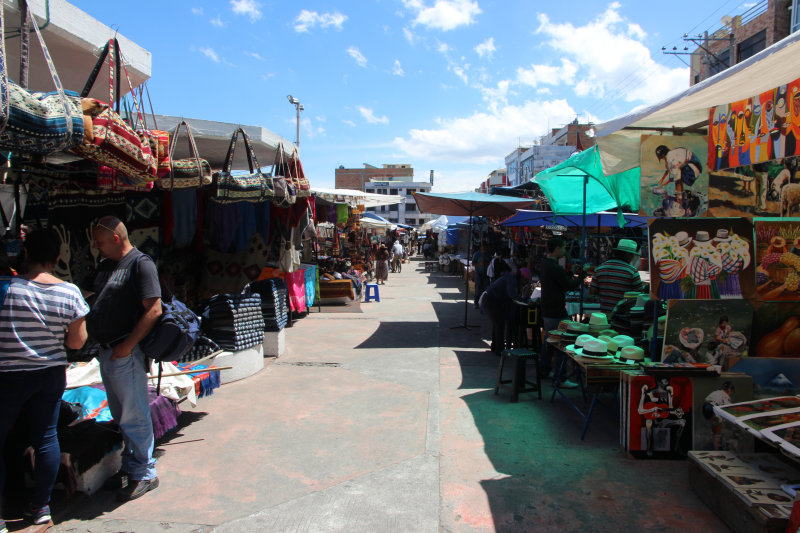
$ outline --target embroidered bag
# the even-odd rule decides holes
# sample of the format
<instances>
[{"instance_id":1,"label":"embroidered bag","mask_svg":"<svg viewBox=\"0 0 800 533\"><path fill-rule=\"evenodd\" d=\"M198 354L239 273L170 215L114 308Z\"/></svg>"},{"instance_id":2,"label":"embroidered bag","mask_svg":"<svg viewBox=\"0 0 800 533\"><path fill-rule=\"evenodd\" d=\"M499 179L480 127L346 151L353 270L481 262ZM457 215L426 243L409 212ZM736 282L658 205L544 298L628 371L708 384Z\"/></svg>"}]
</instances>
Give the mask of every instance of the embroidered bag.
<instances>
[{"instance_id":1,"label":"embroidered bag","mask_svg":"<svg viewBox=\"0 0 800 533\"><path fill-rule=\"evenodd\" d=\"M311 196L311 189L309 180L306 178L299 156L299 152L295 146L289 166L289 172L291 176L291 180L295 185L297 197L306 197Z\"/></svg>"},{"instance_id":2,"label":"embroidered bag","mask_svg":"<svg viewBox=\"0 0 800 533\"><path fill-rule=\"evenodd\" d=\"M91 144L83 144L71 149L76 154L109 167L125 175L128 179L131 185L144 185L155 180L157 176L157 160L151 149L149 132L142 130L136 131L119 116L120 101L115 99L115 86L119 95L121 63L119 45L116 39L110 39L103 50L81 94L85 97L89 93L106 58L109 58L109 104L116 104L116 111L111 110L110 106L92 118L94 139ZM133 98L139 117L144 122L134 93Z\"/></svg>"},{"instance_id":3,"label":"embroidered bag","mask_svg":"<svg viewBox=\"0 0 800 533\"><path fill-rule=\"evenodd\" d=\"M252 202L260 202L271 198L274 194L272 183L272 178L262 172L260 168L254 151L245 132L242 128L238 128L233 134L227 155L221 172L215 174L217 189L216 201L220 203L228 203L245 201ZM249 173L243 173L232 174L232 165L238 134L241 133L247 154Z\"/></svg>"},{"instance_id":4,"label":"embroidered bag","mask_svg":"<svg viewBox=\"0 0 800 533\"><path fill-rule=\"evenodd\" d=\"M171 169L169 175L160 179L158 183L162 189L201 187L211 183L211 167L207 160L200 158L191 130L187 122L183 120L175 127L169 149L169 158L171 162ZM189 144L191 157L182 159L174 159L174 153L181 125L186 129Z\"/></svg>"},{"instance_id":5,"label":"embroidered bag","mask_svg":"<svg viewBox=\"0 0 800 533\"><path fill-rule=\"evenodd\" d=\"M0 107L0 149L11 151L45 155L79 145L83 142L84 128L80 97L74 91L64 91L54 65L38 26L32 14L28 11L34 29L43 51L56 91L45 93L28 91L8 79L4 39L4 15L2 6L0 6ZM25 52L20 60L27 64L28 58Z\"/></svg>"},{"instance_id":6,"label":"embroidered bag","mask_svg":"<svg viewBox=\"0 0 800 533\"><path fill-rule=\"evenodd\" d=\"M275 162L274 160L272 173L273 179L274 195L271 202L280 207L287 208L294 204L296 200L297 192L295 187L290 178L289 166L286 161L284 153L284 148L281 141L276 149Z\"/></svg>"},{"instance_id":7,"label":"embroidered bag","mask_svg":"<svg viewBox=\"0 0 800 533\"><path fill-rule=\"evenodd\" d=\"M159 178L169 175L171 167L171 155L169 151L170 142L168 132L163 130L158 129L156 118L153 108L146 82L139 86L139 99L144 106L145 91L147 91L147 97L155 129L148 129L146 120L147 114L143 115L145 119L142 125L146 131L150 132L150 144L151 150L157 161L157 174ZM123 62L123 67L130 86L130 79L127 69Z\"/></svg>"}]
</instances>

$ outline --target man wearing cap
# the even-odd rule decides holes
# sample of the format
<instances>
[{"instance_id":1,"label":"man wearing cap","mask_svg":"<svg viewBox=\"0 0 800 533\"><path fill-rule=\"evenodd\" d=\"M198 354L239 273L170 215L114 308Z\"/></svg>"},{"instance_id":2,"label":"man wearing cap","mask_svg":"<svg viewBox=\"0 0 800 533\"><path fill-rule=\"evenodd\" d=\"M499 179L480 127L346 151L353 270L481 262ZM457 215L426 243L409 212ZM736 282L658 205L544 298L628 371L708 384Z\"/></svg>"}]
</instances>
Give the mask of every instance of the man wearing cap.
<instances>
[{"instance_id":1,"label":"man wearing cap","mask_svg":"<svg viewBox=\"0 0 800 533\"><path fill-rule=\"evenodd\" d=\"M623 298L625 293L631 291L642 292L644 286L640 276L634 264L638 264L640 255L638 247L635 241L628 239L621 239L613 251L612 257L597 268L591 282L590 292L599 296L601 311L609 313L613 310L615 305Z\"/></svg>"},{"instance_id":2,"label":"man wearing cap","mask_svg":"<svg viewBox=\"0 0 800 533\"><path fill-rule=\"evenodd\" d=\"M129 240L126 227L119 219L109 216L100 219L93 229L94 246L104 258L98 265L93 289L96 296L86 320L88 334L101 345L98 360L112 416L119 425L123 438L122 466L120 471L106 482L105 488L118 490L117 499L123 501L139 498L159 485L153 456L154 436L149 404L146 357L137 344L153 329L162 312L160 284L156 267L152 260L133 246Z\"/></svg>"},{"instance_id":3,"label":"man wearing cap","mask_svg":"<svg viewBox=\"0 0 800 533\"><path fill-rule=\"evenodd\" d=\"M551 370L551 363L547 348L547 336L549 331L557 329L560 321L568 317L566 309L566 291L577 289L581 284L584 278L570 276L558 262L565 254L565 242L559 237L552 237L547 241L548 254L543 263L540 275L541 289L541 309L543 320L544 336L541 352L544 356L540 358L540 370L543 376L547 376Z\"/></svg>"}]
</instances>

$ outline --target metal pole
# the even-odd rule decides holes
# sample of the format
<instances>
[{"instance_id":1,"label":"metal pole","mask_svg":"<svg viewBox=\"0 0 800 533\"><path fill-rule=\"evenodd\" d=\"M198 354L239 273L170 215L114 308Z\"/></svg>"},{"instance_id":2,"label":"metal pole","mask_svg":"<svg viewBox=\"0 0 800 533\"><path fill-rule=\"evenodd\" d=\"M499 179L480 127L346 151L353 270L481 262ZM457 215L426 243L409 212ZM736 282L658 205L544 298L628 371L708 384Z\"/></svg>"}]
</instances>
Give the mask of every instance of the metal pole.
<instances>
[{"instance_id":1,"label":"metal pole","mask_svg":"<svg viewBox=\"0 0 800 533\"><path fill-rule=\"evenodd\" d=\"M296 145L299 151L300 141L300 113L301 107L299 103L297 103L296 105L295 103L296 109Z\"/></svg>"},{"instance_id":2,"label":"metal pole","mask_svg":"<svg viewBox=\"0 0 800 533\"><path fill-rule=\"evenodd\" d=\"M581 257L585 261L586 239L587 238L586 231L586 199L589 176L585 174L583 184L583 193L582 216L582 230ZM584 292L582 284L580 287L580 320L583 320L584 308Z\"/></svg>"}]
</instances>

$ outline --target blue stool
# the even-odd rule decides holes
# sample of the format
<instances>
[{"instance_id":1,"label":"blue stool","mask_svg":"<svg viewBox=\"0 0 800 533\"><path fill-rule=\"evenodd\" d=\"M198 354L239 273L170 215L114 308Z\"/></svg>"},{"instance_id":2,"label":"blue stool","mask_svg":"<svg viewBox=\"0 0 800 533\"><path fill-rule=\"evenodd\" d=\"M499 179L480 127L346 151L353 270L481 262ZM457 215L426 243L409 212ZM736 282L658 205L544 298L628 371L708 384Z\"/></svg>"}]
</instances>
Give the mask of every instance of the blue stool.
<instances>
[{"instance_id":1,"label":"blue stool","mask_svg":"<svg viewBox=\"0 0 800 533\"><path fill-rule=\"evenodd\" d=\"M379 289L377 283L367 283L365 286L366 288L364 301L366 302L375 301L380 302Z\"/></svg>"}]
</instances>

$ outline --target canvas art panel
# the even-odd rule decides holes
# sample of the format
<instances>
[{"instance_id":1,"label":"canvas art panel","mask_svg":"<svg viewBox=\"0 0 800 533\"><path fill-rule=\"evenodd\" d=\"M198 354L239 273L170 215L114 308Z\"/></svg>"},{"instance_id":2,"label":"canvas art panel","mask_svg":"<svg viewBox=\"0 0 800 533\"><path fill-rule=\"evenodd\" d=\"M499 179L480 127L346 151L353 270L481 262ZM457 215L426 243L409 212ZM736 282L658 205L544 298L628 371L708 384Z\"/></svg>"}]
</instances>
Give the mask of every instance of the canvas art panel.
<instances>
[{"instance_id":1,"label":"canvas art panel","mask_svg":"<svg viewBox=\"0 0 800 533\"><path fill-rule=\"evenodd\" d=\"M791 82L738 101L713 107L709 111L709 128L707 160L708 166L713 171L734 168L783 158L800 154L800 78Z\"/></svg>"},{"instance_id":2,"label":"canvas art panel","mask_svg":"<svg viewBox=\"0 0 800 533\"><path fill-rule=\"evenodd\" d=\"M682 362L711 364L726 369L730 366L730 359L747 356L751 333L750 329L753 318L753 309L748 300L669 300L668 305L663 349L661 359L663 363L675 363Z\"/></svg>"},{"instance_id":3,"label":"canvas art panel","mask_svg":"<svg viewBox=\"0 0 800 533\"><path fill-rule=\"evenodd\" d=\"M762 216L787 217L800 214L800 156L793 156L725 170L711 170L709 177L709 205L705 216L722 217L742 216L747 217Z\"/></svg>"},{"instance_id":4,"label":"canvas art panel","mask_svg":"<svg viewBox=\"0 0 800 533\"><path fill-rule=\"evenodd\" d=\"M691 447L692 403L692 381L685 377L655 377L643 375L630 377L628 384L628 409L627 418L624 422L628 430L628 450L634 455L641 457L654 457L658 458L683 457Z\"/></svg>"},{"instance_id":5,"label":"canvas art panel","mask_svg":"<svg viewBox=\"0 0 800 533\"><path fill-rule=\"evenodd\" d=\"M753 224L747 218L662 219L655 218L648 221L650 245L651 298L664 300L677 299L729 299L752 298L756 295L755 280Z\"/></svg>"},{"instance_id":6,"label":"canvas art panel","mask_svg":"<svg viewBox=\"0 0 800 533\"><path fill-rule=\"evenodd\" d=\"M753 377L754 397L764 399L782 395L791 395L800 393L800 359L788 358L755 357L752 349L751 356L741 359L730 367L730 372L743 372ZM758 317L758 311L754 315Z\"/></svg>"},{"instance_id":7,"label":"canvas art panel","mask_svg":"<svg viewBox=\"0 0 800 533\"><path fill-rule=\"evenodd\" d=\"M763 300L773 301L790 300L800 300L800 218L758 218L754 220L756 247L756 286L759 298Z\"/></svg>"},{"instance_id":8,"label":"canvas art panel","mask_svg":"<svg viewBox=\"0 0 800 533\"><path fill-rule=\"evenodd\" d=\"M753 399L753 381L751 377L741 374L724 373L720 376L711 378L707 377L692 379L693 403L693 450L703 450L745 452L752 452L754 446L753 437L745 431L733 424L728 423L718 414L714 412L713 406L727 405L736 402L749 401Z\"/></svg>"},{"instance_id":9,"label":"canvas art panel","mask_svg":"<svg viewBox=\"0 0 800 533\"><path fill-rule=\"evenodd\" d=\"M707 151L707 137L698 135L667 136L653 135L646 135L641 137L640 215L660 217L698 217L705 213L708 203L708 173L704 159Z\"/></svg>"}]
</instances>

